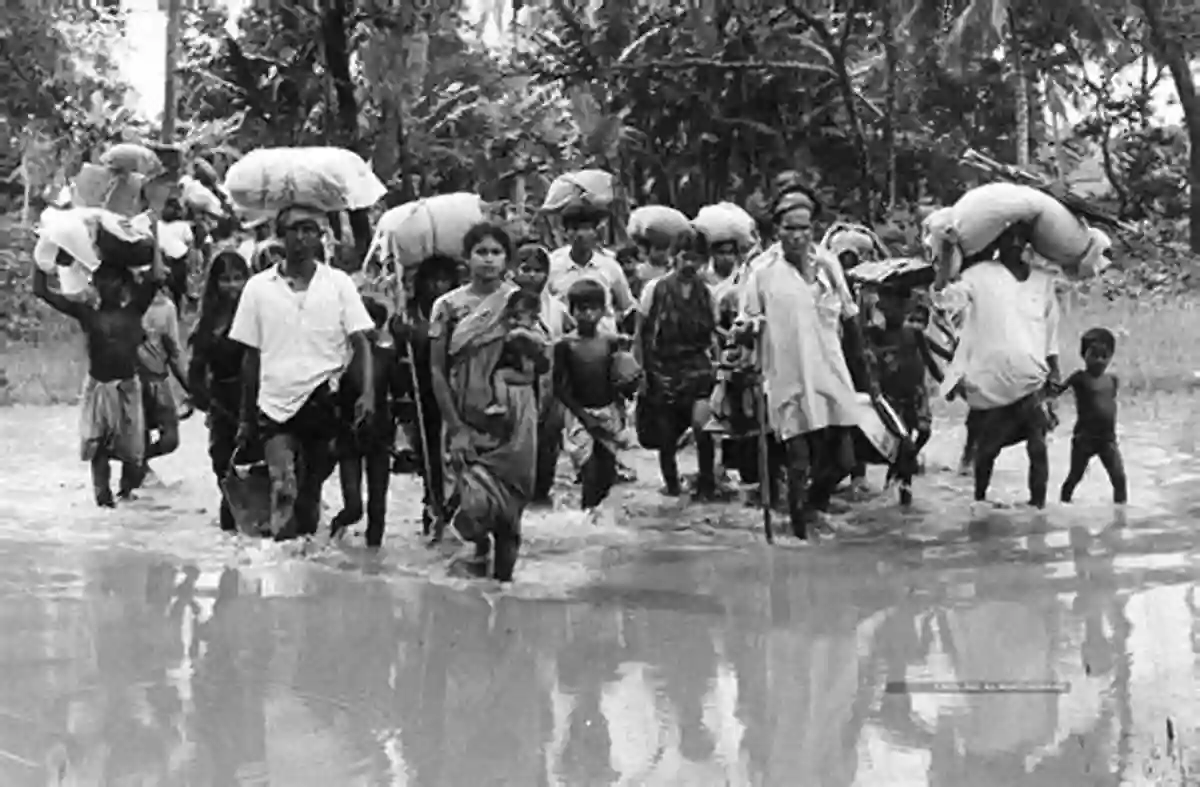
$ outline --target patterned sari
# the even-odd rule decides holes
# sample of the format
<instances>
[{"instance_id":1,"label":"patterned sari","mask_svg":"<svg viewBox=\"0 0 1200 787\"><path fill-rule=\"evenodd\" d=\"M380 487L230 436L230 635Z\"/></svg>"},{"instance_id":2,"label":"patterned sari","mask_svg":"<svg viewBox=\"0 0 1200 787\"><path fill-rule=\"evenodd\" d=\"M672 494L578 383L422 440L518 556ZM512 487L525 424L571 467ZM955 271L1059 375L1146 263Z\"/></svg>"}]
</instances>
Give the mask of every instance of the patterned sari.
<instances>
[{"instance_id":1,"label":"patterned sari","mask_svg":"<svg viewBox=\"0 0 1200 787\"><path fill-rule=\"evenodd\" d=\"M536 474L538 411L536 378L517 384L510 378L503 404L508 409L503 416L488 415L484 412L494 401L493 373L500 358L506 333L502 312L512 287L503 287L484 300L454 327L448 343L448 380L457 411L469 435L472 450L464 463L453 470L458 507L453 526L465 540L474 542L492 532L518 535L523 511L533 494Z\"/></svg>"}]
</instances>

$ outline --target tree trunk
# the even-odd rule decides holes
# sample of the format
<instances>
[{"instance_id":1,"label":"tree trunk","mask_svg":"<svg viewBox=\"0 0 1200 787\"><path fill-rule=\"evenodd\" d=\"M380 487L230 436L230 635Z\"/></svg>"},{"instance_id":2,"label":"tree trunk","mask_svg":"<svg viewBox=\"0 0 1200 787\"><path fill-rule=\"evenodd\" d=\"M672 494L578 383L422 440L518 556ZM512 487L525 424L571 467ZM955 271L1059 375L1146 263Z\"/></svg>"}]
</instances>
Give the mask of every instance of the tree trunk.
<instances>
[{"instance_id":1,"label":"tree trunk","mask_svg":"<svg viewBox=\"0 0 1200 787\"><path fill-rule=\"evenodd\" d=\"M1200 96L1197 96L1195 82L1191 73L1188 55L1178 39L1167 32L1161 0L1138 0L1138 4L1142 9L1156 54L1172 74L1188 131L1189 143L1189 184L1190 188L1189 223L1189 246L1194 253L1200 253Z\"/></svg>"},{"instance_id":2,"label":"tree trunk","mask_svg":"<svg viewBox=\"0 0 1200 787\"><path fill-rule=\"evenodd\" d=\"M350 68L350 58L347 26L349 11L347 0L332 0L323 16L322 35L327 69L333 80L336 99L340 144L350 149L355 149L358 138L358 110Z\"/></svg>"},{"instance_id":3,"label":"tree trunk","mask_svg":"<svg viewBox=\"0 0 1200 787\"><path fill-rule=\"evenodd\" d=\"M884 0L880 13L885 59L885 95L884 116L882 120L882 138L886 159L885 211L889 213L894 209L897 203L897 164L895 122L897 107L897 83L899 60L899 50L896 42L894 24L894 12L892 0Z\"/></svg>"},{"instance_id":4,"label":"tree trunk","mask_svg":"<svg viewBox=\"0 0 1200 787\"><path fill-rule=\"evenodd\" d=\"M1014 74L1014 91L1016 122L1016 163L1019 168L1028 169L1030 165L1030 116L1029 83L1021 39L1015 24L1015 18L1010 7L1008 13L1009 19L1011 63Z\"/></svg>"}]
</instances>

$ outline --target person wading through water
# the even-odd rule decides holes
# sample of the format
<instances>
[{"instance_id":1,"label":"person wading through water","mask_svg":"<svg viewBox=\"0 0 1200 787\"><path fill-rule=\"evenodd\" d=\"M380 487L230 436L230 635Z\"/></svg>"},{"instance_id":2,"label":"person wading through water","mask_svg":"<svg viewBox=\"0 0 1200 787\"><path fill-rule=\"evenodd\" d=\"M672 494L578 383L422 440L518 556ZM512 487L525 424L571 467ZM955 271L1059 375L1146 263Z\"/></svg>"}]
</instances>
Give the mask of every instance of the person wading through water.
<instances>
[{"instance_id":1,"label":"person wading through water","mask_svg":"<svg viewBox=\"0 0 1200 787\"><path fill-rule=\"evenodd\" d=\"M227 249L217 254L210 268L201 297L198 321L189 340L191 355L187 373L194 406L207 414L206 422L209 432L208 448L212 469L219 485L230 469L236 444L241 398L241 384L240 377L245 351L244 345L230 338L229 333L241 294L249 278L249 267L245 259L238 251ZM219 519L222 530L236 531L236 523L229 505L222 492Z\"/></svg>"},{"instance_id":2,"label":"person wading through water","mask_svg":"<svg viewBox=\"0 0 1200 787\"><path fill-rule=\"evenodd\" d=\"M550 266L550 256L547 250L535 242L526 242L518 248L514 281L519 287L540 297L539 323L551 347L573 330L575 325L566 305L546 288ZM554 391L554 370L541 377L542 386L539 392L539 417L537 483L531 505L550 506L558 459L562 448L565 419L564 408Z\"/></svg>"},{"instance_id":3,"label":"person wading through water","mask_svg":"<svg viewBox=\"0 0 1200 787\"><path fill-rule=\"evenodd\" d=\"M375 326L349 276L321 262L326 219L323 212L302 205L281 210L275 225L285 247L286 261L254 275L245 287L230 329L230 338L247 346L243 367L243 398L238 443L246 444L261 439L271 481L271 529L278 540L316 533L319 520L321 488L334 468L333 442L338 433L338 411L332 386L349 364L361 374L354 419L356 429L370 425L375 407L373 373L368 335Z\"/></svg>"},{"instance_id":4,"label":"person wading through water","mask_svg":"<svg viewBox=\"0 0 1200 787\"><path fill-rule=\"evenodd\" d=\"M1003 448L1025 442L1029 463L1029 504L1039 509L1045 506L1048 480L1047 434L1057 425L1047 400L1059 384L1058 347L1059 306L1052 275L1032 267L1027 256L1031 227L1020 223L1005 231L996 241L997 261L978 261L962 272L960 280L945 287L940 299L943 309L964 313L960 342L942 385L949 399L962 396L971 410L967 423L975 431L974 500L977 507L986 507L987 492L997 458Z\"/></svg>"},{"instance_id":5,"label":"person wading through water","mask_svg":"<svg viewBox=\"0 0 1200 787\"><path fill-rule=\"evenodd\" d=\"M506 380L504 414L490 417L486 412L495 403L494 372L502 354L508 332L504 308L516 286L503 279L514 252L508 234L498 226L483 222L469 230L464 241L464 255L468 262L471 282L439 298L434 304L430 324L432 382L446 428L457 506L452 525L474 551L453 564L474 576L485 576L494 544L493 578L511 582L521 542L521 521L525 507L533 495L536 477L538 411L537 400L538 374L522 380L511 374Z\"/></svg>"},{"instance_id":6,"label":"person wading through water","mask_svg":"<svg viewBox=\"0 0 1200 787\"><path fill-rule=\"evenodd\" d=\"M675 271L649 283L643 291L641 308L642 316L637 335L645 376L645 386L639 398L639 437L647 438L643 445L657 449L664 486L661 493L677 497L681 492L677 460L677 441L690 426L694 430L700 466L693 497L699 500L714 500L718 495L715 471L715 448L712 434L702 431L709 418L709 398L716 382L712 358L717 342L718 310L711 290L701 276L701 269L708 263L709 251L705 236L690 230L675 239Z\"/></svg>"},{"instance_id":7,"label":"person wading through water","mask_svg":"<svg viewBox=\"0 0 1200 787\"><path fill-rule=\"evenodd\" d=\"M442 296L460 286L458 261L450 256L433 255L420 262L411 279L412 296L406 303L406 314L392 316L390 327L396 347L404 347L406 341L411 348L413 369L406 369L402 376L409 386L405 393L408 400L400 409L400 419L410 436L409 443L418 451L424 451L419 458L424 488L422 523L423 535L432 535L435 518L445 515L444 458L442 447L442 419L432 383L431 364L430 320L434 303ZM415 378L416 390L411 390ZM417 406L419 396L420 419Z\"/></svg>"},{"instance_id":8,"label":"person wading through water","mask_svg":"<svg viewBox=\"0 0 1200 787\"><path fill-rule=\"evenodd\" d=\"M636 319L636 302L633 297L630 282L616 257L600 245L601 231L608 217L607 210L585 205L574 205L563 209L560 218L569 243L550 253L550 266L546 289L562 302L566 302L567 294L574 282L585 277L594 279L606 289L606 313L598 326L601 333L630 332ZM629 482L636 479L636 473L618 460L618 482Z\"/></svg>"},{"instance_id":9,"label":"person wading through water","mask_svg":"<svg viewBox=\"0 0 1200 787\"><path fill-rule=\"evenodd\" d=\"M858 310L836 259L812 242L812 222L819 207L815 198L805 190L787 191L776 200L773 213L781 243L754 261L743 295L743 341L750 341L761 332L763 372L768 393L769 425L785 450L788 485L788 506L794 535L806 540L811 526L823 526L833 490L855 465L852 436L860 415L855 390L842 348L841 330L858 331Z\"/></svg>"}]
</instances>

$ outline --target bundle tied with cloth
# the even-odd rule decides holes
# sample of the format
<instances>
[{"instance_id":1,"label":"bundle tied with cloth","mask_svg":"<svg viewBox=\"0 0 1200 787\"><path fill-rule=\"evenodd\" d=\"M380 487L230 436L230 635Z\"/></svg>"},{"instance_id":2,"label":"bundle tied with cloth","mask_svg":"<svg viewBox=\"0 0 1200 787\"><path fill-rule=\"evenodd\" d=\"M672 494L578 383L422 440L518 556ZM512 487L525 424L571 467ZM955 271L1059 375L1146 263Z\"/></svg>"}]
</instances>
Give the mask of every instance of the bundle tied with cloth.
<instances>
[{"instance_id":1,"label":"bundle tied with cloth","mask_svg":"<svg viewBox=\"0 0 1200 787\"><path fill-rule=\"evenodd\" d=\"M78 207L64 210L46 208L41 215L38 230L38 239L33 252L34 261L39 269L57 277L59 290L65 296L79 296L87 291L93 274L101 264L117 265L133 269L152 265L156 251L156 240L152 230L150 214L141 214L131 218L100 208Z\"/></svg>"},{"instance_id":2,"label":"bundle tied with cloth","mask_svg":"<svg viewBox=\"0 0 1200 787\"><path fill-rule=\"evenodd\" d=\"M1111 262L1112 240L1106 233L1087 224L1060 201L1037 188L1006 182L995 182L971 189L951 207L934 211L923 223L924 242L931 248L939 270L938 284L954 280L964 267L981 258L990 257L996 242L1008 230L1019 224L1029 226L1029 241L1033 251L1068 274L1086 277L1097 275Z\"/></svg>"},{"instance_id":3,"label":"bundle tied with cloth","mask_svg":"<svg viewBox=\"0 0 1200 787\"><path fill-rule=\"evenodd\" d=\"M387 189L363 159L351 151L334 147L303 147L299 148L263 148L252 151L229 167L222 187L235 208L257 216L276 213L291 206L305 205L330 214L348 212L356 246L365 255L371 240L367 211L386 195Z\"/></svg>"}]
</instances>

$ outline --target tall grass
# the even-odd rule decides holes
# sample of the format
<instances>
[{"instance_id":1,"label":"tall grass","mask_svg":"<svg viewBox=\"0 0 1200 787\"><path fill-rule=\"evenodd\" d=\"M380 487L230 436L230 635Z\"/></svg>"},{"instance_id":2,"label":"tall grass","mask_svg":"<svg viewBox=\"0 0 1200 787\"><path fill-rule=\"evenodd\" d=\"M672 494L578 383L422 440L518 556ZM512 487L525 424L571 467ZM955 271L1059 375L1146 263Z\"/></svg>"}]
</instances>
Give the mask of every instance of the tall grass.
<instances>
[{"instance_id":1,"label":"tall grass","mask_svg":"<svg viewBox=\"0 0 1200 787\"><path fill-rule=\"evenodd\" d=\"M1078 342L1084 330L1097 326L1107 327L1117 335L1118 344L1113 369L1121 378L1124 391L1139 396L1183 393L1200 386L1200 306L1185 300L1155 301L1130 298L1114 301L1067 296L1060 333L1061 364L1065 373L1081 365ZM73 325L54 319L36 342L12 342L0 348L0 404L43 404L70 403L77 400L87 368L83 337Z\"/></svg>"}]
</instances>

